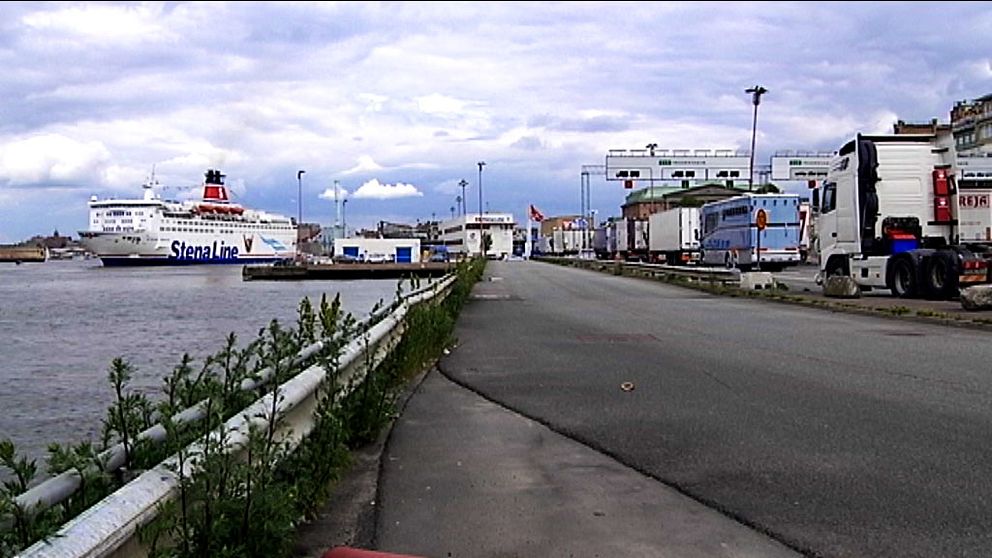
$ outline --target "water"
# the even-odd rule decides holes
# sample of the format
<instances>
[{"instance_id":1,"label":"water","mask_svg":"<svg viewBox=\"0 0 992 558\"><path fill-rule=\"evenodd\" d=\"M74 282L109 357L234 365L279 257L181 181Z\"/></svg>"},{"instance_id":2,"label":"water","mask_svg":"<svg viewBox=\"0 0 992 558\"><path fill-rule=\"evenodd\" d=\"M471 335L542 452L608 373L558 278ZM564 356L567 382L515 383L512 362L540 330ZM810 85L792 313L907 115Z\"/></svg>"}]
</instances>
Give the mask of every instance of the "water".
<instances>
[{"instance_id":1,"label":"water","mask_svg":"<svg viewBox=\"0 0 992 558\"><path fill-rule=\"evenodd\" d=\"M316 309L324 292L330 300L340 292L343 309L361 319L381 299L391 301L395 294L397 280L273 282L241 280L241 265L137 268L104 268L97 259L20 265L0 264L0 438L12 438L19 450L43 464L49 442L73 443L88 439L99 441L102 419L114 395L106 378L111 360L121 355L136 367L132 387L160 400L162 382L186 351L198 362L222 348L227 334L237 333L240 347L246 345L274 318L287 326L294 326L299 302L308 296Z\"/></svg>"}]
</instances>

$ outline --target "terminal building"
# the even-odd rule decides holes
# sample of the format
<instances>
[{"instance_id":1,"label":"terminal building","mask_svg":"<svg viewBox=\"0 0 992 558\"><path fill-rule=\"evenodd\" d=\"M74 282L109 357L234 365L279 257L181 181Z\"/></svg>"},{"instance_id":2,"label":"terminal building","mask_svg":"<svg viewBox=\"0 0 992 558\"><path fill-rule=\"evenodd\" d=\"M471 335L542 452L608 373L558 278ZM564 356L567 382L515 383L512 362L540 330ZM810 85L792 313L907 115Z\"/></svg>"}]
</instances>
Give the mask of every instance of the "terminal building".
<instances>
[{"instance_id":1,"label":"terminal building","mask_svg":"<svg viewBox=\"0 0 992 558\"><path fill-rule=\"evenodd\" d=\"M495 213L475 214L469 213L450 220L440 223L440 241L453 257L470 257L482 255L491 258L504 258L513 255L514 235L516 224L512 215L508 213Z\"/></svg>"}]
</instances>

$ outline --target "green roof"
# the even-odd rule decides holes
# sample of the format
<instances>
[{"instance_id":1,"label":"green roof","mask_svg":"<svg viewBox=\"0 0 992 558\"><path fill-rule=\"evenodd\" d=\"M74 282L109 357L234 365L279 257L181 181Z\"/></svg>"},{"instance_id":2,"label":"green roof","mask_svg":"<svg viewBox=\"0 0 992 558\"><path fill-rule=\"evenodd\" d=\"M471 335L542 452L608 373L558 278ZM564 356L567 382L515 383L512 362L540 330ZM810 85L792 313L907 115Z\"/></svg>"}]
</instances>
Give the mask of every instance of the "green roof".
<instances>
[{"instance_id":1,"label":"green roof","mask_svg":"<svg viewBox=\"0 0 992 558\"><path fill-rule=\"evenodd\" d=\"M688 188L684 188L680 186L662 186L646 187L628 194L625 200L625 204L643 203L655 201L662 201L666 196L677 193L709 187L729 188L725 184L717 182L709 182L692 186ZM735 184L734 189L743 192L747 192L748 188L747 184Z\"/></svg>"}]
</instances>

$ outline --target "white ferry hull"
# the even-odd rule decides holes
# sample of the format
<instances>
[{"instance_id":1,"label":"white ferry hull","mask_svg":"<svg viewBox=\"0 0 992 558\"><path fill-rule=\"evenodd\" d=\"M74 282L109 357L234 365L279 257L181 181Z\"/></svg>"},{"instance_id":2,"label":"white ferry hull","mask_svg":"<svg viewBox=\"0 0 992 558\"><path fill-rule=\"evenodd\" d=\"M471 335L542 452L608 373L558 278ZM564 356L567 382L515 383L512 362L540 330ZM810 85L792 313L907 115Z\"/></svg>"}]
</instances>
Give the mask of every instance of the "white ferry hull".
<instances>
[{"instance_id":1,"label":"white ferry hull","mask_svg":"<svg viewBox=\"0 0 992 558\"><path fill-rule=\"evenodd\" d=\"M216 170L207 170L202 201L175 202L161 199L153 192L155 181L144 185L144 196L139 199L120 199L98 200L94 195L90 201L89 229L79 232L80 242L108 266L223 264L240 264L276 261L295 258L297 245L297 226L287 217L245 207L231 202L224 184L224 175Z\"/></svg>"},{"instance_id":2,"label":"white ferry hull","mask_svg":"<svg viewBox=\"0 0 992 558\"><path fill-rule=\"evenodd\" d=\"M212 237L199 239L163 238L144 232L107 232L79 231L80 242L91 252L101 259L105 266L182 265L223 264L243 264L273 262L295 258L295 250L286 247L288 239L281 239L277 236L260 233L247 234L239 236Z\"/></svg>"}]
</instances>

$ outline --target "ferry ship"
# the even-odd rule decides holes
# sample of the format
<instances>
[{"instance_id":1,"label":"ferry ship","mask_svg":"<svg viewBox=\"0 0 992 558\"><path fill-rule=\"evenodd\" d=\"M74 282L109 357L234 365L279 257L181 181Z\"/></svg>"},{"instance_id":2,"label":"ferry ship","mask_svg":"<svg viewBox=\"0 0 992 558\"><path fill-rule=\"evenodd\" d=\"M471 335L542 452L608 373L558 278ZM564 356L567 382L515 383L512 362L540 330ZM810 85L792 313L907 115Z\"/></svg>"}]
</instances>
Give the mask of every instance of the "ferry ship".
<instances>
[{"instance_id":1,"label":"ferry ship","mask_svg":"<svg viewBox=\"0 0 992 558\"><path fill-rule=\"evenodd\" d=\"M230 201L224 182L225 175L218 170L207 170L201 201L170 201L161 199L154 190L157 185L153 179L143 185L144 193L142 199L98 199L94 195L89 202L89 229L79 233L81 243L103 261L104 266L220 264L239 264L273 262L294 258L297 250L297 226L293 220L284 216L246 208Z\"/></svg>"}]
</instances>

